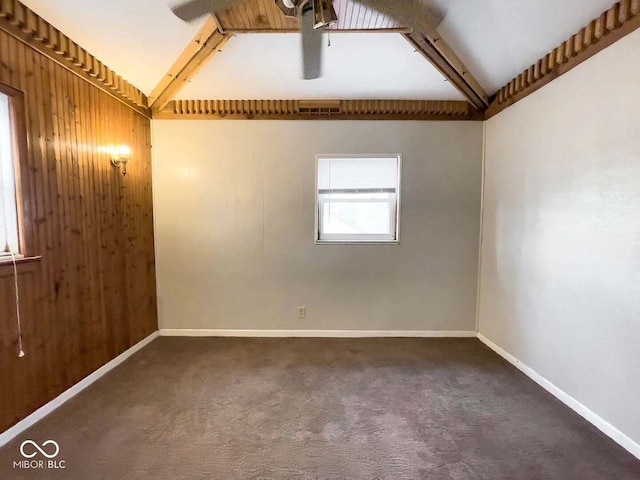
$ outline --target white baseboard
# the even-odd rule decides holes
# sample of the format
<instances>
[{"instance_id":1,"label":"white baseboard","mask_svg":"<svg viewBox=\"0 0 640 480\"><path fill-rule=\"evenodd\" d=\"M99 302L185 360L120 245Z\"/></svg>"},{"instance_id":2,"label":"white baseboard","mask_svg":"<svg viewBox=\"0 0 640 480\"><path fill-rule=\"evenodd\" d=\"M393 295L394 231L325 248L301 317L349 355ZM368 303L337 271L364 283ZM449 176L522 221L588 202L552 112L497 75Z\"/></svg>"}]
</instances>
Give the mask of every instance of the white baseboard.
<instances>
[{"instance_id":1,"label":"white baseboard","mask_svg":"<svg viewBox=\"0 0 640 480\"><path fill-rule=\"evenodd\" d=\"M4 445L46 416L93 383L137 352L159 336L159 332L156 331L86 377L55 398L28 416L6 431L0 434L0 447Z\"/></svg>"},{"instance_id":2,"label":"white baseboard","mask_svg":"<svg viewBox=\"0 0 640 480\"><path fill-rule=\"evenodd\" d=\"M149 336L115 358L6 431L0 434L0 447L4 445L43 418L137 352L159 336L214 337L269 337L292 338L296 337L339 338L373 338L377 337L414 338L477 338L524 373L534 381L584 418L640 460L640 445L608 422L575 399L480 333L469 331L369 331L347 330L236 330L214 329L162 329Z\"/></svg>"},{"instance_id":3,"label":"white baseboard","mask_svg":"<svg viewBox=\"0 0 640 480\"><path fill-rule=\"evenodd\" d=\"M640 460L640 445L587 407L552 383L480 333L477 334L478 339L521 371L531 379L538 384L592 424L609 437Z\"/></svg>"},{"instance_id":4,"label":"white baseboard","mask_svg":"<svg viewBox=\"0 0 640 480\"><path fill-rule=\"evenodd\" d=\"M240 330L218 329L160 329L160 336L167 336L206 337L268 337L291 338L297 337L312 338L373 338L377 337L394 338L475 338L477 333L474 331L375 331L353 330Z\"/></svg>"}]
</instances>

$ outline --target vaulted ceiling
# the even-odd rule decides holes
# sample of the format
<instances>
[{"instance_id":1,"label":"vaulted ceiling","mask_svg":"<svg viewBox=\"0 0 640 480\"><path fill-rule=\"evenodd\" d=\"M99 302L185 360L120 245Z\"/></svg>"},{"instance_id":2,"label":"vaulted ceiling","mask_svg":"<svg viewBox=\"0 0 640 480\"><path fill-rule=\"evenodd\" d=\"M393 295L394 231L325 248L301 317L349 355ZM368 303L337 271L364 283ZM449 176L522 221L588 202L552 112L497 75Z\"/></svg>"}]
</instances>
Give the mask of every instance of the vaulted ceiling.
<instances>
[{"instance_id":1,"label":"vaulted ceiling","mask_svg":"<svg viewBox=\"0 0 640 480\"><path fill-rule=\"evenodd\" d=\"M220 27L225 31L237 33L243 33L256 31L265 33L272 30L283 31L297 31L300 27L298 19L283 16L273 0L253 0L238 3L229 10L216 15ZM396 19L387 16L352 0L333 0L333 5L338 17L338 22L328 27L334 31L371 30L388 31L397 31L405 29Z\"/></svg>"},{"instance_id":2,"label":"vaulted ceiling","mask_svg":"<svg viewBox=\"0 0 640 480\"><path fill-rule=\"evenodd\" d=\"M296 39L287 35L245 34L231 40L193 80L180 97L223 98L245 97L258 98L374 98L460 99L460 92L445 83L441 75L396 33L362 34L332 34L332 47L325 48L326 64L325 77L319 80L304 82L299 79L299 58ZM494 93L512 78L611 5L613 0L438 0L445 15L439 31L488 93ZM169 11L170 0L22 0L26 5L61 30L148 95L198 31L202 23L184 24ZM359 12L346 0L336 0L336 8L341 18L340 28L373 27L393 28L401 25L366 11ZM226 18L227 23L252 25L249 16L233 15ZM269 2L269 0L244 0L248 2Z\"/></svg>"},{"instance_id":3,"label":"vaulted ceiling","mask_svg":"<svg viewBox=\"0 0 640 480\"><path fill-rule=\"evenodd\" d=\"M241 35L230 39L221 52L213 57L185 88L180 91L176 98L188 99L201 98L237 98L272 98L276 99L299 98L331 98L464 100L463 96L434 69L401 35L388 33L383 34L367 33L344 33L331 35L331 47L324 46L323 77L310 81L300 79L300 39L297 33Z\"/></svg>"},{"instance_id":4,"label":"vaulted ceiling","mask_svg":"<svg viewBox=\"0 0 640 480\"><path fill-rule=\"evenodd\" d=\"M616 0L445 0L447 15L438 30L469 68L487 91L492 94L516 76L614 4Z\"/></svg>"}]
</instances>

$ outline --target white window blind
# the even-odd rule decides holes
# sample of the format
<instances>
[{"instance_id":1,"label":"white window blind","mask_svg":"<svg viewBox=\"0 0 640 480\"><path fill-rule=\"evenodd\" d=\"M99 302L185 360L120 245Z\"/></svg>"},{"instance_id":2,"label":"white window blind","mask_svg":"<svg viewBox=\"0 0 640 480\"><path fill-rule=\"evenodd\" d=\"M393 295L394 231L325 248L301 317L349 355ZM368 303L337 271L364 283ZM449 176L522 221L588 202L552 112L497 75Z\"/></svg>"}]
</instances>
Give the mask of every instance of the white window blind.
<instances>
[{"instance_id":1,"label":"white window blind","mask_svg":"<svg viewBox=\"0 0 640 480\"><path fill-rule=\"evenodd\" d=\"M12 122L9 96L0 93L0 257L12 254L17 254L19 250L18 226L14 164L12 133Z\"/></svg>"},{"instance_id":2,"label":"white window blind","mask_svg":"<svg viewBox=\"0 0 640 480\"><path fill-rule=\"evenodd\" d=\"M400 156L347 157L319 156L317 176L317 202L318 208L317 241L330 243L335 242L397 242L398 220L400 165Z\"/></svg>"}]
</instances>

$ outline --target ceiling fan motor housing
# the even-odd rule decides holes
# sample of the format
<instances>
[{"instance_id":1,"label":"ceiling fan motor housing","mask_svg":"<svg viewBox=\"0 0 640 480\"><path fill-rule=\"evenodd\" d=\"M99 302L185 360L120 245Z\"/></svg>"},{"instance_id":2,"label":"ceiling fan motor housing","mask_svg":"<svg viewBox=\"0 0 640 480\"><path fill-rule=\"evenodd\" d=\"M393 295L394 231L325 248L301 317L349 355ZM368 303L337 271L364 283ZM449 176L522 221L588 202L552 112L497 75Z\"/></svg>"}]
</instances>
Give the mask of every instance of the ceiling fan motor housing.
<instances>
[{"instance_id":1,"label":"ceiling fan motor housing","mask_svg":"<svg viewBox=\"0 0 640 480\"><path fill-rule=\"evenodd\" d=\"M297 8L300 4L302 0L274 0L276 5L282 12L285 16L294 18L297 17Z\"/></svg>"}]
</instances>

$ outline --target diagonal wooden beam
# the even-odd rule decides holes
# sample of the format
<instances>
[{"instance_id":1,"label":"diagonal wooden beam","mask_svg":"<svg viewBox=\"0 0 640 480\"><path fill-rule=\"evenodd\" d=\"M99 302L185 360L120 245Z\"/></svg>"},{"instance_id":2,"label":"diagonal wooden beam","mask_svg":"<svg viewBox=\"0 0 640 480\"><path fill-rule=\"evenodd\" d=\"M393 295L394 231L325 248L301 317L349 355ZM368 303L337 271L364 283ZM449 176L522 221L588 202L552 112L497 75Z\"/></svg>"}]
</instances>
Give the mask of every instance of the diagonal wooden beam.
<instances>
[{"instance_id":1,"label":"diagonal wooden beam","mask_svg":"<svg viewBox=\"0 0 640 480\"><path fill-rule=\"evenodd\" d=\"M488 95L456 54L440 35L436 27L445 17L436 9L428 7L419 0L405 0L393 2L386 0L359 0L357 1L392 18L401 24L412 28L414 33L404 34L405 38L456 86L478 110L485 110L490 102Z\"/></svg>"},{"instance_id":2,"label":"diagonal wooden beam","mask_svg":"<svg viewBox=\"0 0 640 480\"><path fill-rule=\"evenodd\" d=\"M480 97L484 105L483 109L490 104L490 97L466 66L460 59L455 52L438 33L435 28L430 32L425 32L425 37L434 47L438 52L452 67L463 80L469 85L476 95Z\"/></svg>"},{"instance_id":3,"label":"diagonal wooden beam","mask_svg":"<svg viewBox=\"0 0 640 480\"><path fill-rule=\"evenodd\" d=\"M403 34L404 38L419 52L455 86L469 101L477 110L485 110L488 106L490 102L489 97L485 91L454 52L438 34L433 30L430 35L418 33Z\"/></svg>"},{"instance_id":4,"label":"diagonal wooden beam","mask_svg":"<svg viewBox=\"0 0 640 480\"><path fill-rule=\"evenodd\" d=\"M206 63L228 40L231 35L220 32L215 19L210 17L174 63L168 72L161 80L149 97L149 106L155 111L161 111Z\"/></svg>"}]
</instances>

